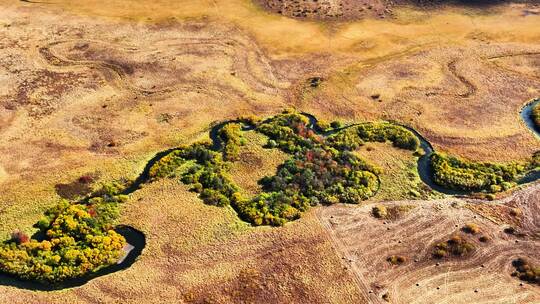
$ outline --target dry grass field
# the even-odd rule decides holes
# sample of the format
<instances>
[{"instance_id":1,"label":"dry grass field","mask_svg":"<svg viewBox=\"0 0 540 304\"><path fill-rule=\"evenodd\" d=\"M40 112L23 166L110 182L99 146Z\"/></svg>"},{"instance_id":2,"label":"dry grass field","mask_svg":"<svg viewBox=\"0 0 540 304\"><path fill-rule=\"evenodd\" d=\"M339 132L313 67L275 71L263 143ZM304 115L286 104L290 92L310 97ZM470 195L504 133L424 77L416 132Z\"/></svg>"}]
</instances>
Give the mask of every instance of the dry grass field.
<instances>
[{"instance_id":1,"label":"dry grass field","mask_svg":"<svg viewBox=\"0 0 540 304\"><path fill-rule=\"evenodd\" d=\"M381 178L381 186L378 192L372 199L378 201L402 200L410 198L419 199L438 198L438 195L423 184L418 174L417 165L417 158L408 151L391 147L385 143L369 143L359 148L356 153L382 170Z\"/></svg>"},{"instance_id":2,"label":"dry grass field","mask_svg":"<svg viewBox=\"0 0 540 304\"><path fill-rule=\"evenodd\" d=\"M540 95L540 18L536 4L503 4L489 7L443 6L431 10L397 5L385 19L372 12L351 18L295 19L265 10L260 2L247 0L67 1L2 1L0 5L0 234L4 240L15 228L31 233L33 223L62 196L78 195L77 179L90 174L98 182L135 178L157 152L209 137L207 132L214 123L244 115L269 116L291 106L330 121L394 120L418 129L437 149L474 160L508 161L527 158L540 148L540 142L521 120L518 112L527 101ZM252 227L238 219L233 209L206 206L188 188L175 180L160 180L134 193L123 207L119 223L131 225L147 234L147 246L137 262L129 269L94 279L81 287L52 292L38 292L7 286L0 278L0 303L382 303L386 292L391 303L540 303L540 292L537 285L525 284L510 276L512 259L523 256L539 263L539 186L524 187L501 201L485 202L454 198L426 200L442 196L423 190L414 167L415 157L384 144L370 144L356 152L383 168L381 191L363 206L315 207L301 219L280 228ZM279 151L260 149L263 139L252 136L232 171L232 178L250 193L258 192L257 179L272 173L284 158ZM473 240L476 249L471 256L438 262L430 258L430 244L447 239L467 222L475 222L492 241L485 243ZM381 201L390 206L405 204L417 207L389 222L371 217L370 209ZM391 267L385 259L394 253L407 257L405 264ZM501 231L510 224L525 235L515 237ZM502 212L513 207L522 210L519 220ZM310 87L310 77L322 77L320 86Z\"/></svg>"},{"instance_id":3,"label":"dry grass field","mask_svg":"<svg viewBox=\"0 0 540 304\"><path fill-rule=\"evenodd\" d=\"M277 149L267 149L263 148L268 140L266 136L257 133L253 131L249 131L244 134L246 145L241 147L238 161L233 163L230 173L233 181L245 192L246 196L252 196L261 192L261 187L257 182L265 176L270 176L274 174L278 166L288 159L286 154Z\"/></svg>"}]
</instances>

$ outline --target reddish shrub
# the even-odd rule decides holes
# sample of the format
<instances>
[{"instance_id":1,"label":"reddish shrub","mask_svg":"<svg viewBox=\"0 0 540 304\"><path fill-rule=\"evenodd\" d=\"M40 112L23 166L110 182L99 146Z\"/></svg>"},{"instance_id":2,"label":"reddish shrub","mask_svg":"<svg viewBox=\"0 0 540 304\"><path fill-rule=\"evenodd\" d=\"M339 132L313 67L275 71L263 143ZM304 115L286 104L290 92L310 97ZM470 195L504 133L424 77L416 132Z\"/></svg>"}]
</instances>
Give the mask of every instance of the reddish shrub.
<instances>
[{"instance_id":1,"label":"reddish shrub","mask_svg":"<svg viewBox=\"0 0 540 304\"><path fill-rule=\"evenodd\" d=\"M86 184L88 184L94 181L94 178L92 176L88 175L84 175L82 176L78 179L79 183Z\"/></svg>"},{"instance_id":2,"label":"reddish shrub","mask_svg":"<svg viewBox=\"0 0 540 304\"><path fill-rule=\"evenodd\" d=\"M19 244L27 243L30 239L30 237L25 233L19 230L16 230L12 232L11 236L11 240Z\"/></svg>"}]
</instances>

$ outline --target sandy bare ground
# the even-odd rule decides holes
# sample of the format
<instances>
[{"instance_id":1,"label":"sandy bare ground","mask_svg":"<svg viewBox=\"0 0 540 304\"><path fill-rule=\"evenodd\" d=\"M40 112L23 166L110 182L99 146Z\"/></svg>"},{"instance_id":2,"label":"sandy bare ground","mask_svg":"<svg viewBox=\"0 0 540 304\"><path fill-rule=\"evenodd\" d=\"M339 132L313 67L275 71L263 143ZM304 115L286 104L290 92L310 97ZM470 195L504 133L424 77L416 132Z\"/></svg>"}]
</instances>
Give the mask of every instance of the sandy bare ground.
<instances>
[{"instance_id":1,"label":"sandy bare ground","mask_svg":"<svg viewBox=\"0 0 540 304\"><path fill-rule=\"evenodd\" d=\"M510 275L513 270L511 263L516 257L526 257L538 263L540 221L539 210L540 184L519 191L504 200L487 203L454 199L431 201L415 201L393 202L388 205L412 205L416 208L396 220L375 219L371 213L372 204L359 207L338 206L327 208L320 208L319 217L339 251L357 275L359 286L367 292L371 303L385 303L381 298L386 292L390 297L390 303L534 303L540 302L540 291L536 285L524 284L520 285L520 281ZM473 242L477 249L469 256L438 259L432 258L433 244L446 240L454 234L459 234ZM521 236L509 235L502 230L512 224L487 216L485 212L476 213L467 208L468 204L472 205L483 204L488 210L511 206L520 209L522 213L517 230L521 232ZM459 230L467 223L475 223L481 227L481 232L474 236L469 236ZM405 264L395 266L386 261L387 256L400 255L406 258ZM485 244L476 239L481 235L488 236L491 240Z\"/></svg>"}]
</instances>

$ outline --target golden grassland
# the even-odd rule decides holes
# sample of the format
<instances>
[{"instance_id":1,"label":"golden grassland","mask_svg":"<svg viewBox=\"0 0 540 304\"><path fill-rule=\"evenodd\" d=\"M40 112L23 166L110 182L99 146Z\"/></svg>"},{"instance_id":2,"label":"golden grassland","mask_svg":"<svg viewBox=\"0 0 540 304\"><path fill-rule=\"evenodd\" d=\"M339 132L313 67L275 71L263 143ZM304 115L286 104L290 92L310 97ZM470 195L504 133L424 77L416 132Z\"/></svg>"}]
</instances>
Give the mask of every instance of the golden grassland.
<instances>
[{"instance_id":1,"label":"golden grassland","mask_svg":"<svg viewBox=\"0 0 540 304\"><path fill-rule=\"evenodd\" d=\"M352 280L347 274L347 270L340 266L340 259L335 253L329 240L320 236L325 234L312 212L301 220L280 230L267 227L251 228L245 223L240 221L232 209L207 206L199 202L195 194L187 191L187 187L171 179L152 183L134 194L130 201L125 205L121 222L145 231L148 244L139 261L127 270L93 280L81 288L50 293L39 293L35 298L31 292L4 287L0 300L24 303L58 303L67 301L71 303L92 303L96 301L114 302L120 299L126 303L163 303L169 301L201 302L212 303L237 302L241 299L248 300L265 299L271 302L300 301L305 298L332 303L354 302L360 297ZM337 284L325 284L325 279L330 279ZM317 259L316 266L310 263Z\"/></svg>"},{"instance_id":2,"label":"golden grassland","mask_svg":"<svg viewBox=\"0 0 540 304\"><path fill-rule=\"evenodd\" d=\"M261 188L257 182L265 176L271 176L275 174L278 166L290 157L276 148L272 149L264 148L268 140L266 136L254 131L247 131L242 134L246 141L246 144L240 148L240 152L238 160L232 164L230 174L232 179L241 189L243 195L249 197L261 193Z\"/></svg>"},{"instance_id":3,"label":"golden grassland","mask_svg":"<svg viewBox=\"0 0 540 304\"><path fill-rule=\"evenodd\" d=\"M425 187L418 174L417 165L417 157L411 154L410 151L396 148L384 143L367 143L357 150L357 154L364 159L382 169L382 172L380 176L381 186L376 195L369 200L376 201L387 201L413 199L421 199L436 198L439 196Z\"/></svg>"},{"instance_id":4,"label":"golden grassland","mask_svg":"<svg viewBox=\"0 0 540 304\"><path fill-rule=\"evenodd\" d=\"M206 138L211 124L245 114L271 115L290 105L331 121L335 119L351 122L376 119L397 120L417 128L440 150L474 159L505 160L529 157L540 145L520 120L518 111L526 101L539 95L540 85L537 74L540 34L538 16L521 17L523 5L498 5L485 14L480 9L446 8L436 11L420 11L413 8L399 8L393 20L364 20L346 23L303 22L267 13L247 0L184 1L56 1L51 5L10 0L0 4L0 55L0 191L0 234L4 239L16 228L32 233L31 225L61 197L54 191L56 184L73 182L83 175L96 173L99 181L135 178L156 152ZM260 302L269 303L365 303L365 291L322 224L314 210L298 221L277 229L266 227L253 228L238 220L232 209L206 206L176 180L165 180L148 185L135 193L123 207L120 223L132 225L147 235L147 247L138 261L129 269L96 279L79 288L49 293L28 291L0 285L0 303L158 303L171 302L216 303ZM411 189L424 196L414 168L415 158L385 144L368 144L357 152L384 169L382 188L373 201L412 198ZM255 170L249 157L232 169L233 179L250 191L255 191L258 177L271 172L283 159L279 152L259 148L264 138L250 138L242 153L257 155ZM323 83L317 88L309 87L306 78L322 75ZM57 59L46 59L39 49L47 48Z\"/></svg>"}]
</instances>

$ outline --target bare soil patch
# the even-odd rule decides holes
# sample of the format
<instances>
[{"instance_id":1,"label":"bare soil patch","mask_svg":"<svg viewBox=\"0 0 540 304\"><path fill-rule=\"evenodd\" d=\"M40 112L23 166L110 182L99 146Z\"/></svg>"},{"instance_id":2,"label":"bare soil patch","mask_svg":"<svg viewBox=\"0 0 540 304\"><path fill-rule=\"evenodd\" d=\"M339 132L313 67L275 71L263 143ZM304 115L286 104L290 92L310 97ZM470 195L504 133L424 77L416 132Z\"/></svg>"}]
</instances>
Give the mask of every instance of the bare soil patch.
<instances>
[{"instance_id":1,"label":"bare soil patch","mask_svg":"<svg viewBox=\"0 0 540 304\"><path fill-rule=\"evenodd\" d=\"M331 20L337 20L342 21L358 19L365 17L375 17L384 18L391 13L392 2L384 0L368 0L364 1L346 0L256 0L260 5L273 12L284 16L302 19Z\"/></svg>"},{"instance_id":2,"label":"bare soil patch","mask_svg":"<svg viewBox=\"0 0 540 304\"><path fill-rule=\"evenodd\" d=\"M537 197L540 193L540 189L538 185L519 191L504 200L488 203L493 210L503 209L511 205L522 210L522 220L519 226L523 233L521 236L508 234L503 231L507 224L494 221L483 211L477 212L466 205L482 204L476 201L449 200L425 202L406 201L393 203L397 205L404 204L418 206L395 221L384 221L374 218L371 214L372 205L355 208L340 206L320 209L320 217L323 224L328 230L337 246L367 288L372 302L381 303L383 294L388 294L394 303L441 303L448 301L455 303L488 303L492 301L502 302L515 300L519 303L532 303L540 300L540 292L537 286L528 284L523 285L511 275L513 271L512 262L516 257L530 258L533 264L539 261L535 253L539 250L538 236L531 232L539 229ZM449 240L451 248L455 236L473 246L471 250L463 254L452 254L437 258L433 256L435 245ZM386 257L393 256L402 256L407 261L397 266L387 262ZM472 224L479 230L474 234L462 231L462 227Z\"/></svg>"}]
</instances>

